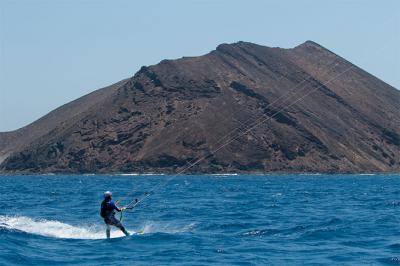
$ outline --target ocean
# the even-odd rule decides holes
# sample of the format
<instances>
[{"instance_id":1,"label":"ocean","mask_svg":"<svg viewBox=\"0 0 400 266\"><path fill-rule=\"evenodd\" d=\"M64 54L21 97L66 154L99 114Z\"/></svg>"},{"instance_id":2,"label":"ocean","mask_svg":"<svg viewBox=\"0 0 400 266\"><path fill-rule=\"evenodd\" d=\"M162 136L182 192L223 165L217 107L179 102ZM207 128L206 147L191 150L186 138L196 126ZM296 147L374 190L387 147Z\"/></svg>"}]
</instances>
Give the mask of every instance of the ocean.
<instances>
[{"instance_id":1,"label":"ocean","mask_svg":"<svg viewBox=\"0 0 400 266\"><path fill-rule=\"evenodd\" d=\"M400 175L233 175L167 176L148 175L144 176L92 175L81 176L73 175L0 176L0 265L388 265L400 265ZM111 233L112 239L106 240L104 223L99 215L99 208L104 190L111 190L115 200L122 199L121 205L141 196L157 188L134 209L123 214L122 222L133 236L122 238L122 233L114 229Z\"/></svg>"}]
</instances>

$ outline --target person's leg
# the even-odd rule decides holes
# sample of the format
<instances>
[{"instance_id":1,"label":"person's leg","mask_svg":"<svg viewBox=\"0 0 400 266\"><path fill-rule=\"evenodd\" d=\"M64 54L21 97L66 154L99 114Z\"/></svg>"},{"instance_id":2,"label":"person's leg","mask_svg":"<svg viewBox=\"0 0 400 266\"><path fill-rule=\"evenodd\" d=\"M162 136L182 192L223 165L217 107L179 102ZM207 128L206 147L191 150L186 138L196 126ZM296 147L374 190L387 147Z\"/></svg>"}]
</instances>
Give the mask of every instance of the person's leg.
<instances>
[{"instance_id":1,"label":"person's leg","mask_svg":"<svg viewBox=\"0 0 400 266\"><path fill-rule=\"evenodd\" d=\"M130 235L128 231L127 231L121 223L119 223L118 229L119 227L121 231L127 236L129 236Z\"/></svg>"},{"instance_id":2,"label":"person's leg","mask_svg":"<svg viewBox=\"0 0 400 266\"><path fill-rule=\"evenodd\" d=\"M127 231L119 220L114 217L113 217L112 221L114 226L115 226L121 230L126 236L129 236L130 235L128 231Z\"/></svg>"},{"instance_id":3,"label":"person's leg","mask_svg":"<svg viewBox=\"0 0 400 266\"><path fill-rule=\"evenodd\" d=\"M106 224L106 233L107 239L110 239L110 231L111 229L109 224Z\"/></svg>"}]
</instances>

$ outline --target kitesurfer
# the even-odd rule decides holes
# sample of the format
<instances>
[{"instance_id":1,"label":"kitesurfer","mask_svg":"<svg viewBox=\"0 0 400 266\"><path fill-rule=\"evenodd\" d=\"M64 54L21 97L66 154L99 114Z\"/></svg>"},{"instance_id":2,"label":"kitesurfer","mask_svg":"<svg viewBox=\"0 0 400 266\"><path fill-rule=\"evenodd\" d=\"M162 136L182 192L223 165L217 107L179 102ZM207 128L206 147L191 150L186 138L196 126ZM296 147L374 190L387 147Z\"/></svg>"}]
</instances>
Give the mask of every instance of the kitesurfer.
<instances>
[{"instance_id":1,"label":"kitesurfer","mask_svg":"<svg viewBox=\"0 0 400 266\"><path fill-rule=\"evenodd\" d=\"M110 191L106 191L105 193L104 191L104 199L101 204L101 209L100 214L104 221L107 227L106 230L106 234L107 238L110 238L110 235L111 225L116 227L120 229L126 236L129 236L129 234L124 227L120 221L116 218L115 217L115 211L120 212L125 210L127 208L121 207L123 208L118 208L114 202L112 200L112 194Z\"/></svg>"}]
</instances>

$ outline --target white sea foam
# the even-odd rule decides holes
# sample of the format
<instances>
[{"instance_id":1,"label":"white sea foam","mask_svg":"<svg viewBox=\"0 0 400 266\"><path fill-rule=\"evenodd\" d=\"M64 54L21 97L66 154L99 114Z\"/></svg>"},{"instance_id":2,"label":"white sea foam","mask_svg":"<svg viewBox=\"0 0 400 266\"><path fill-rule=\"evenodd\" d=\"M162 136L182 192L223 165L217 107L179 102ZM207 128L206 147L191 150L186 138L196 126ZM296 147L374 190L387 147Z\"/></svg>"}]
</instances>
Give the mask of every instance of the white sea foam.
<instances>
[{"instance_id":1,"label":"white sea foam","mask_svg":"<svg viewBox=\"0 0 400 266\"><path fill-rule=\"evenodd\" d=\"M218 174L210 174L213 176L236 176L239 174L237 173L222 173Z\"/></svg>"},{"instance_id":2,"label":"white sea foam","mask_svg":"<svg viewBox=\"0 0 400 266\"><path fill-rule=\"evenodd\" d=\"M116 176L162 176L166 174L161 173L120 173L118 174L113 174Z\"/></svg>"},{"instance_id":3,"label":"white sea foam","mask_svg":"<svg viewBox=\"0 0 400 266\"><path fill-rule=\"evenodd\" d=\"M16 230L32 234L49 237L71 239L106 239L105 230L106 227L98 224L94 225L72 225L55 220L39 219L35 219L24 216L0 216L0 229L3 228L10 230ZM153 233L162 233L175 234L190 231L194 228L195 224L183 225L163 224L159 222L145 222L141 227L142 229L137 231L144 234ZM111 238L117 238L125 236L119 229L113 228L111 232ZM138 232L130 231L131 234L135 234Z\"/></svg>"},{"instance_id":4,"label":"white sea foam","mask_svg":"<svg viewBox=\"0 0 400 266\"><path fill-rule=\"evenodd\" d=\"M92 225L76 226L65 223L55 220L37 219L33 219L28 217L22 216L0 216L0 228L5 228L11 230L17 230L32 234L40 235L50 237L72 239L103 239L106 237L105 232L105 227L98 225ZM111 238L121 237L125 235L120 231L115 230L111 232Z\"/></svg>"}]
</instances>

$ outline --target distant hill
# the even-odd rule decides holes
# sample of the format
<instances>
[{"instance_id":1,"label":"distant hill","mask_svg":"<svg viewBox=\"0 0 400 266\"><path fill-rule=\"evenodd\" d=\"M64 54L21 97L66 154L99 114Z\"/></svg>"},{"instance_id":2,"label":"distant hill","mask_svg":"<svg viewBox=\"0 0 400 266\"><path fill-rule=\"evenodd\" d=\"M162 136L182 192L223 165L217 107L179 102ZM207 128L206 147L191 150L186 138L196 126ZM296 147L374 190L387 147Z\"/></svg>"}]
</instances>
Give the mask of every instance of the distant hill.
<instances>
[{"instance_id":1,"label":"distant hill","mask_svg":"<svg viewBox=\"0 0 400 266\"><path fill-rule=\"evenodd\" d=\"M31 124L16 131L0 133L0 170L4 173L124 173L128 172L201 173L241 172L246 173L287 172L332 172L336 173L353 172L400 172L400 92L394 88L314 42L308 41L292 49L271 48L245 42L219 45L215 50L203 56L182 58L177 60L163 60L159 64L142 68L132 77L82 97L57 109Z\"/></svg>"}]
</instances>

